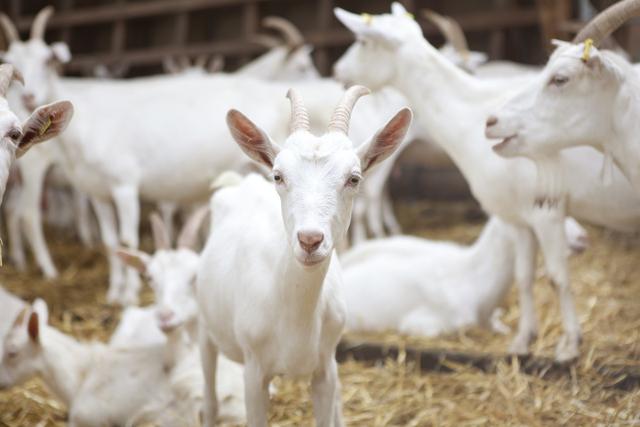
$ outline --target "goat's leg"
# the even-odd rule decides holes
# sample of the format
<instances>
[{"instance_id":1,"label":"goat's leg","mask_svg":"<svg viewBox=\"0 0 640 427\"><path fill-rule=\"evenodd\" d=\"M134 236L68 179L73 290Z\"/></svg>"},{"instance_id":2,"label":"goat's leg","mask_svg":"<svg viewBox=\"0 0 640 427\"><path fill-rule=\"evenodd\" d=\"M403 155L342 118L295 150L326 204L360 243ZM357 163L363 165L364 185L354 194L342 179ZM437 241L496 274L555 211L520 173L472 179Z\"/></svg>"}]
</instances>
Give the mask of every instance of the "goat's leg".
<instances>
[{"instance_id":1,"label":"goat's leg","mask_svg":"<svg viewBox=\"0 0 640 427\"><path fill-rule=\"evenodd\" d=\"M218 414L218 403L216 389L216 378L218 351L216 347L202 326L201 326L198 335L201 361L204 377L204 400L203 404L204 408L204 427L212 427L216 425L216 421ZM201 320L200 325L204 325Z\"/></svg>"},{"instance_id":2,"label":"goat's leg","mask_svg":"<svg viewBox=\"0 0 640 427\"><path fill-rule=\"evenodd\" d=\"M93 247L94 242L91 224L91 211L89 203L89 197L84 193L73 187L71 188L74 205L74 208L76 220L76 229L79 237L84 246L89 247Z\"/></svg>"},{"instance_id":3,"label":"goat's leg","mask_svg":"<svg viewBox=\"0 0 640 427\"><path fill-rule=\"evenodd\" d=\"M20 193L22 190L21 186L16 185L5 195L5 199L3 205L6 218L6 223L9 247L9 256L12 262L19 271L25 271L27 267L26 257L22 235L22 231L20 213Z\"/></svg>"},{"instance_id":4,"label":"goat's leg","mask_svg":"<svg viewBox=\"0 0 640 427\"><path fill-rule=\"evenodd\" d=\"M116 254L118 246L117 224L114 211L110 201L100 200L92 197L91 200L98 222L101 235L101 239L105 247L108 259L110 271L109 278L109 287L107 295L107 303L116 303L120 294L124 279L124 264Z\"/></svg>"},{"instance_id":5,"label":"goat's leg","mask_svg":"<svg viewBox=\"0 0 640 427\"><path fill-rule=\"evenodd\" d=\"M397 235L402 234L402 228L398 221L394 211L393 204L388 187L386 184L381 195L382 210L383 222L390 235Z\"/></svg>"},{"instance_id":6,"label":"goat's leg","mask_svg":"<svg viewBox=\"0 0 640 427\"><path fill-rule=\"evenodd\" d=\"M564 332L556 348L556 360L562 362L578 358L581 338L580 326L576 311L570 286L570 281L568 267L568 252L566 236L564 226L564 215L560 212L550 210L536 217L534 224L534 229L544 256L545 266L550 279L556 290L559 300Z\"/></svg>"},{"instance_id":7,"label":"goat's leg","mask_svg":"<svg viewBox=\"0 0 640 427\"><path fill-rule=\"evenodd\" d=\"M259 364L255 359L245 356L244 376L245 396L245 400L247 419L247 425L250 427L268 427L269 396L269 383L271 378L265 375Z\"/></svg>"},{"instance_id":8,"label":"goat's leg","mask_svg":"<svg viewBox=\"0 0 640 427\"><path fill-rule=\"evenodd\" d=\"M535 274L537 247L537 243L533 233L529 228L519 227L517 229L515 253L516 257L515 262L515 272L519 295L520 315L517 334L511 344L510 348L510 352L516 354L528 354L530 344L537 336L537 322L533 289Z\"/></svg>"},{"instance_id":9,"label":"goat's leg","mask_svg":"<svg viewBox=\"0 0 640 427\"><path fill-rule=\"evenodd\" d=\"M334 357L328 357L326 361L313 374L311 386L311 392L316 422L316 426L321 427L343 427L340 393L340 386L338 377L337 364Z\"/></svg>"},{"instance_id":10,"label":"goat's leg","mask_svg":"<svg viewBox=\"0 0 640 427\"><path fill-rule=\"evenodd\" d=\"M112 194L117 211L120 228L120 240L123 245L129 248L137 249L139 244L139 232L140 208L137 188L132 185L114 187ZM141 281L138 273L134 268L126 267L126 273L125 286L123 292L120 296L120 301L122 305L137 305L138 301L138 294L141 287Z\"/></svg>"},{"instance_id":11,"label":"goat's leg","mask_svg":"<svg viewBox=\"0 0 640 427\"><path fill-rule=\"evenodd\" d=\"M159 202L158 207L160 214L165 225L166 230L170 240L170 242L173 242L174 236L174 222L175 214L178 208L177 204L170 202Z\"/></svg>"},{"instance_id":12,"label":"goat's leg","mask_svg":"<svg viewBox=\"0 0 640 427\"><path fill-rule=\"evenodd\" d=\"M49 161L30 161L28 172L22 174L23 182L19 206L22 226L37 263L46 278L55 278L58 274L50 254L44 237L41 204L44 182L47 170L50 165Z\"/></svg>"},{"instance_id":13,"label":"goat's leg","mask_svg":"<svg viewBox=\"0 0 640 427\"><path fill-rule=\"evenodd\" d=\"M367 198L366 214L367 218L367 223L368 227L372 234L374 238L381 238L385 237L385 232L384 228L382 210L383 210L382 201L380 194L376 194L372 196Z\"/></svg>"}]
</instances>

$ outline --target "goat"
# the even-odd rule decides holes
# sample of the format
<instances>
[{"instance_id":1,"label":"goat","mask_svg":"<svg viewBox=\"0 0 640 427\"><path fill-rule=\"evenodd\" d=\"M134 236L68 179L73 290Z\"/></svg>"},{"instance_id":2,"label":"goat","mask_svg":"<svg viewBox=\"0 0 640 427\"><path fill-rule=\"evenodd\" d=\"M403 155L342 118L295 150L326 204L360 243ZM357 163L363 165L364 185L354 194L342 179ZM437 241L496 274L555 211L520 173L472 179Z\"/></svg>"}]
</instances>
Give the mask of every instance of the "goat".
<instances>
[{"instance_id":1,"label":"goat","mask_svg":"<svg viewBox=\"0 0 640 427\"><path fill-rule=\"evenodd\" d=\"M492 152L482 132L488 113L528 81L528 77L498 81L479 80L456 67L444 58L424 39L420 28L399 3L393 3L392 14L362 17L337 8L335 12L338 19L357 35L359 39L334 66L335 74L340 80L361 82L377 87L391 85L401 91L417 111L421 122L431 133L435 141L443 147L461 170L470 185L472 192L486 211L517 227L518 235L515 265L522 313L517 334L510 348L515 353L526 353L537 331L532 289L538 243L544 254L546 268L553 283L557 285L565 332L556 349L556 359L565 360L577 357L580 338L580 328L573 302L566 259L567 246L563 231L565 207L579 220L600 220L610 214L615 218L617 214L609 211L638 211L640 200L622 183L618 183L620 192L630 195L625 200L616 195L620 204L613 209L610 205L603 215L599 198L611 198L611 191L601 184L584 192L584 183L594 181L596 173L592 170L581 170L585 175L573 174L568 180L570 198L554 205L536 203L536 189L535 166L526 159L504 160ZM567 153L563 160L566 170L580 163L573 153Z\"/></svg>"},{"instance_id":2,"label":"goat","mask_svg":"<svg viewBox=\"0 0 640 427\"><path fill-rule=\"evenodd\" d=\"M69 409L69 426L131 425L137 423L152 422L158 425L196 424L202 402L196 399L178 400L171 377L173 366L175 346L161 346L128 350L111 348L101 343L81 343L48 325L48 309L45 301L37 300L19 314L4 341L4 350L0 367L0 388L4 389L23 382L37 375L41 377L50 389ZM178 388L183 396L185 383L178 380Z\"/></svg>"},{"instance_id":3,"label":"goat","mask_svg":"<svg viewBox=\"0 0 640 427\"><path fill-rule=\"evenodd\" d=\"M334 247L344 236L349 223L353 200L362 177L370 168L390 155L402 140L411 122L411 110L403 108L368 142L355 149L347 134L352 109L357 99L369 91L359 85L347 90L331 118L327 133L320 137L311 135L310 118L298 92L292 89L288 93L292 110L289 136L282 145L275 143L265 132L236 109L227 113L227 123L235 140L249 157L271 169L272 185L258 175L250 175L237 185L218 190L211 199L212 223L197 279L197 291L200 316L200 346L205 377L205 425L212 426L217 410L215 391L216 357L219 350L232 360L245 364L245 383L248 425L254 427L267 425L268 385L273 375L312 376L311 389L317 426L343 426L335 351L344 324L345 308L339 293L341 277Z\"/></svg>"},{"instance_id":4,"label":"goat","mask_svg":"<svg viewBox=\"0 0 640 427\"><path fill-rule=\"evenodd\" d=\"M26 305L26 303L0 286L0 306L2 309L0 312L0 354L3 354L3 344L5 336L10 329L14 320L18 316L19 312L23 310Z\"/></svg>"},{"instance_id":5,"label":"goat","mask_svg":"<svg viewBox=\"0 0 640 427\"><path fill-rule=\"evenodd\" d=\"M603 173L609 182L614 160L632 184L636 192L640 193L640 145L636 141L639 127L634 113L640 110L640 104L636 99L640 92L640 78L636 69L625 58L611 51L600 50L596 47L619 26L632 17L640 15L640 2L627 0L615 4L593 19L576 37L572 43L554 41L557 47L544 69L531 84L515 95L486 120L486 137L503 139L492 148L499 154L506 157L525 156L539 163L557 163L558 152L568 147L586 145L596 148L604 153ZM555 177L549 180L559 179L556 165Z\"/></svg>"}]
</instances>

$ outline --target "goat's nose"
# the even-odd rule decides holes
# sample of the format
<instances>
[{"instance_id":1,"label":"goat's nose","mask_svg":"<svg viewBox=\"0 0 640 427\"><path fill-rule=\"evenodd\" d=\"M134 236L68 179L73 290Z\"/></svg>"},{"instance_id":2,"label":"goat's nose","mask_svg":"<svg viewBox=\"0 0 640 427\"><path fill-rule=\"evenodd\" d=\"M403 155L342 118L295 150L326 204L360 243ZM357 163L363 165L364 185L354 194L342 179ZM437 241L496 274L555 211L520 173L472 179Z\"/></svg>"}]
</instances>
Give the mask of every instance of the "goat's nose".
<instances>
[{"instance_id":1,"label":"goat's nose","mask_svg":"<svg viewBox=\"0 0 640 427\"><path fill-rule=\"evenodd\" d=\"M308 253L312 253L317 249L324 240L324 233L317 231L298 231L297 235L300 246Z\"/></svg>"},{"instance_id":2,"label":"goat's nose","mask_svg":"<svg viewBox=\"0 0 640 427\"><path fill-rule=\"evenodd\" d=\"M496 116L492 115L490 116L489 116L486 122L486 127L491 127L497 124L498 123L498 119Z\"/></svg>"}]
</instances>

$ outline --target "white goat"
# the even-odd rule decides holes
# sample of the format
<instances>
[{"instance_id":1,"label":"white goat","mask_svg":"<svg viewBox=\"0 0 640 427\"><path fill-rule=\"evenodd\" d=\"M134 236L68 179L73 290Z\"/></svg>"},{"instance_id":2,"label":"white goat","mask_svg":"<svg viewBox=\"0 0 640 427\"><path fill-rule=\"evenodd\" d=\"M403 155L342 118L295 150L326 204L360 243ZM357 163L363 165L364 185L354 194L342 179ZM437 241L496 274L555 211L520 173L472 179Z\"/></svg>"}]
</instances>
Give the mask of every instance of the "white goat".
<instances>
[{"instance_id":1,"label":"white goat","mask_svg":"<svg viewBox=\"0 0 640 427\"><path fill-rule=\"evenodd\" d=\"M343 238L349 224L352 205L362 175L393 152L403 138L411 122L411 110L402 109L368 142L355 149L347 135L351 111L357 99L369 91L357 85L347 90L331 118L328 132L319 138L310 134L310 120L299 94L294 90L288 91L292 109L290 134L283 145L275 144L265 132L236 110L229 111L227 121L233 137L248 156L272 170L273 185L256 175L249 176L236 186L224 188L215 193L211 201L212 217L211 232L203 254L197 284L201 333L200 345L205 376L205 424L211 427L217 411L214 389L216 370L215 362L218 349L232 360L245 363L245 383L248 425L254 427L267 425L268 385L273 375L313 376L311 389L317 426L343 426L335 351L344 324L345 310L338 291L342 281L334 246Z\"/></svg>"},{"instance_id":2,"label":"white goat","mask_svg":"<svg viewBox=\"0 0 640 427\"><path fill-rule=\"evenodd\" d=\"M184 396L185 383L180 381L176 389L172 380L175 346L161 346L128 350L111 348L99 343L81 343L48 325L48 310L45 302L37 299L33 305L19 315L4 341L4 350L0 367L0 388L7 388L25 381L37 375L41 377L50 389L69 409L69 426L133 425L137 423L151 422L166 426L181 424L196 425L202 401L196 399L177 399L178 394Z\"/></svg>"},{"instance_id":3,"label":"white goat","mask_svg":"<svg viewBox=\"0 0 640 427\"><path fill-rule=\"evenodd\" d=\"M518 332L511 346L512 352L525 353L537 330L532 288L538 243L544 253L547 271L558 291L565 333L556 350L556 359L565 360L577 357L580 338L580 327L573 303L566 260L567 251L563 228L565 200L557 206L536 202L536 182L534 165L526 160L505 160L493 153L482 132L484 123L490 111L529 80L525 78L499 81L478 80L455 67L425 40L419 27L399 3L393 3L392 14L364 18L337 8L336 16L357 35L359 41L351 47L335 66L336 75L342 80L362 82L377 87L392 85L403 93L419 114L420 121L456 163L468 181L474 195L488 212L517 227L518 239L516 250L516 277L520 291L521 315ZM602 185L597 185L584 192L584 182L598 181L594 170L581 170L587 174L569 176L569 211L579 219L596 221L604 216L600 199L610 197L611 190ZM638 211L640 200L631 192L629 198L617 200L622 204L615 207L609 206L607 211ZM572 163L581 163L571 152L564 157L564 167L570 170ZM619 183L619 191L626 191L623 183ZM574 209L579 204L583 209Z\"/></svg>"},{"instance_id":4,"label":"white goat","mask_svg":"<svg viewBox=\"0 0 640 427\"><path fill-rule=\"evenodd\" d=\"M3 307L0 311L0 355L3 352L4 340L6 334L10 330L15 319L18 315L25 307L26 303L0 286L0 307Z\"/></svg>"},{"instance_id":5,"label":"white goat","mask_svg":"<svg viewBox=\"0 0 640 427\"><path fill-rule=\"evenodd\" d=\"M538 163L556 163L557 153L564 148L580 145L589 145L605 153L604 171L609 182L612 168L612 157L640 195L640 145L637 140L640 125L635 117L640 110L640 77L636 69L623 57L611 51L598 50L595 46L631 17L640 15L640 2L627 0L617 3L601 13L577 35L573 43L555 41L557 48L544 69L532 83L509 101L487 120L486 135L491 138L505 138L493 148L498 153L506 157L523 156L533 159Z\"/></svg>"}]
</instances>

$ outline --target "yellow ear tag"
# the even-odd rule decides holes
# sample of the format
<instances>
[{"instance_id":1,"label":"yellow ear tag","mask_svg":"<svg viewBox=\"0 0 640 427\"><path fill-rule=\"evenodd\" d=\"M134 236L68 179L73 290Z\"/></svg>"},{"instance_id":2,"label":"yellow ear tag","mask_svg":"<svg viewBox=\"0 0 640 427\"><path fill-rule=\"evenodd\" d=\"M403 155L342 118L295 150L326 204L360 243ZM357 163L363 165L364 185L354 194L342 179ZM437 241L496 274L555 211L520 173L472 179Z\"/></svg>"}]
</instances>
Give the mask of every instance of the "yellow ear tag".
<instances>
[{"instance_id":1,"label":"yellow ear tag","mask_svg":"<svg viewBox=\"0 0 640 427\"><path fill-rule=\"evenodd\" d=\"M584 48L583 53L581 59L583 62L587 62L590 58L590 55L593 44L593 39L589 38L584 41Z\"/></svg>"},{"instance_id":2,"label":"yellow ear tag","mask_svg":"<svg viewBox=\"0 0 640 427\"><path fill-rule=\"evenodd\" d=\"M42 136L50 127L52 123L50 116L45 123L41 128L39 131L39 136Z\"/></svg>"},{"instance_id":3,"label":"yellow ear tag","mask_svg":"<svg viewBox=\"0 0 640 427\"><path fill-rule=\"evenodd\" d=\"M406 17L411 18L409 19L415 20L415 16L411 13L407 12L406 15Z\"/></svg>"},{"instance_id":4,"label":"yellow ear tag","mask_svg":"<svg viewBox=\"0 0 640 427\"><path fill-rule=\"evenodd\" d=\"M373 19L372 15L365 13L364 13L360 15L364 21L366 25L371 25Z\"/></svg>"}]
</instances>

